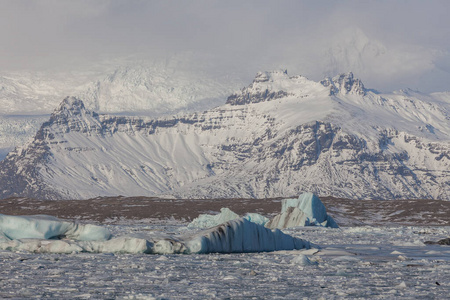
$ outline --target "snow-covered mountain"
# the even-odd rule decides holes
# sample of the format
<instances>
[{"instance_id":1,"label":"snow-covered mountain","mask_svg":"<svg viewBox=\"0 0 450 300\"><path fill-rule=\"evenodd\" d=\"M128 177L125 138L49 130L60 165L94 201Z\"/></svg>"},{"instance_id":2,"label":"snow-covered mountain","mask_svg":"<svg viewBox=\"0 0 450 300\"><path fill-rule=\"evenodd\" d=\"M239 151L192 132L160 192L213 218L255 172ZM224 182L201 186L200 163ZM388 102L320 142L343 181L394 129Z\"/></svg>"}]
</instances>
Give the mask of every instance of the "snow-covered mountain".
<instances>
[{"instance_id":1,"label":"snow-covered mountain","mask_svg":"<svg viewBox=\"0 0 450 300\"><path fill-rule=\"evenodd\" d=\"M364 84L350 73L315 82L301 76L289 76L285 71L259 73L248 87L229 97L226 104L206 111L169 117L151 118L102 115L85 108L82 101L72 97L66 98L41 127L33 141L9 154L0 164L0 176L1 198L16 195L51 199L68 198L78 199L110 195L154 195L169 194L179 197L264 197L291 196L306 190L323 196L332 195L337 197L390 199L397 198L421 198L450 199L450 93L443 93L427 95L408 90L389 94L381 94L365 89Z\"/></svg>"},{"instance_id":2,"label":"snow-covered mountain","mask_svg":"<svg viewBox=\"0 0 450 300\"><path fill-rule=\"evenodd\" d=\"M119 61L112 65L101 65L92 67L82 71L64 72L28 72L0 73L0 161L4 158L7 152L20 145L33 136L43 122L67 95L74 95L83 100L88 109L101 113L156 116L171 114L182 111L192 111L211 108L220 105L227 96L239 87L244 85L237 77L225 80L219 71L206 73L201 66L183 66L177 59L173 58L164 63L125 61Z\"/></svg>"}]
</instances>

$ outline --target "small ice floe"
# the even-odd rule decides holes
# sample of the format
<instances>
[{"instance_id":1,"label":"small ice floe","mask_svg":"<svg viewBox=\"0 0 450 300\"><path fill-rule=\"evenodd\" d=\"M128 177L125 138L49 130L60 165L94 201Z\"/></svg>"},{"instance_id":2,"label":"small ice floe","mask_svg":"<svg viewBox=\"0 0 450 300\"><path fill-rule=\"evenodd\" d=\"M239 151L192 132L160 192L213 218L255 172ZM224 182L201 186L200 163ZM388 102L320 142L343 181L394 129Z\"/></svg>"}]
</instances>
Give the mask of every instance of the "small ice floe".
<instances>
[{"instance_id":1,"label":"small ice floe","mask_svg":"<svg viewBox=\"0 0 450 300\"><path fill-rule=\"evenodd\" d=\"M396 258L401 261L405 261L412 260L412 259L407 257L403 255L400 255Z\"/></svg>"},{"instance_id":2,"label":"small ice floe","mask_svg":"<svg viewBox=\"0 0 450 300\"><path fill-rule=\"evenodd\" d=\"M358 258L354 256L351 256L346 255L342 256L339 256L332 259L333 261L346 262L358 262L362 261Z\"/></svg>"},{"instance_id":3,"label":"small ice floe","mask_svg":"<svg viewBox=\"0 0 450 300\"><path fill-rule=\"evenodd\" d=\"M347 268L344 267L346 266L342 266L343 268L338 269L335 274L336 276L353 277L357 276L354 271L354 270Z\"/></svg>"},{"instance_id":4,"label":"small ice floe","mask_svg":"<svg viewBox=\"0 0 450 300\"><path fill-rule=\"evenodd\" d=\"M306 255L300 254L292 259L291 263L297 265L303 266L318 265L318 264L315 260L314 262L309 259Z\"/></svg>"}]
</instances>

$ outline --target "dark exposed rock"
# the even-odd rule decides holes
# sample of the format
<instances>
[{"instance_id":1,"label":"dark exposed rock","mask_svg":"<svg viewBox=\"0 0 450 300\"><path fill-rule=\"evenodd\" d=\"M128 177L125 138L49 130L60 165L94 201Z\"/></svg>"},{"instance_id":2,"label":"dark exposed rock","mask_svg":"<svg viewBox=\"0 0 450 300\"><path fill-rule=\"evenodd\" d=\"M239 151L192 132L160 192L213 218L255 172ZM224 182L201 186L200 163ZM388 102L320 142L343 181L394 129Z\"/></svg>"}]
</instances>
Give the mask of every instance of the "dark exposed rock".
<instances>
[{"instance_id":1,"label":"dark exposed rock","mask_svg":"<svg viewBox=\"0 0 450 300\"><path fill-rule=\"evenodd\" d=\"M256 103L274 100L275 99L283 98L288 96L288 93L284 91L270 91L267 89L262 92L253 93L249 93L243 90L241 94L234 94L228 97L226 104L235 105L243 105L252 103Z\"/></svg>"},{"instance_id":2,"label":"dark exposed rock","mask_svg":"<svg viewBox=\"0 0 450 300\"><path fill-rule=\"evenodd\" d=\"M363 96L366 94L366 90L361 80L355 79L352 72L344 73L332 78L326 78L320 82L322 85L330 88L330 95L334 95L338 93L347 94L352 93Z\"/></svg>"},{"instance_id":3,"label":"dark exposed rock","mask_svg":"<svg viewBox=\"0 0 450 300\"><path fill-rule=\"evenodd\" d=\"M432 245L450 245L450 238L444 238L446 239L442 239L438 241L428 241L424 242L425 244Z\"/></svg>"}]
</instances>

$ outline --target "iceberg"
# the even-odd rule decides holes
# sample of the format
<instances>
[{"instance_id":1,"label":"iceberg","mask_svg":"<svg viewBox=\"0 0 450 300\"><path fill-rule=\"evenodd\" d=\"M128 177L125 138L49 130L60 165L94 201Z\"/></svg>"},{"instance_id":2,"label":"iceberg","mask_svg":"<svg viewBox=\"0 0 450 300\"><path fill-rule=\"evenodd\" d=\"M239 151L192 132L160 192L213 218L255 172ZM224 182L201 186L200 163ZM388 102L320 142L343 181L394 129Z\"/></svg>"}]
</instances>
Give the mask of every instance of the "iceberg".
<instances>
[{"instance_id":1,"label":"iceberg","mask_svg":"<svg viewBox=\"0 0 450 300\"><path fill-rule=\"evenodd\" d=\"M251 222L244 218L230 221L199 234L186 243L188 253L230 253L253 252L263 252L283 250L308 249L311 247L310 243L298 238L293 237L284 233L277 229L271 230L261 225Z\"/></svg>"},{"instance_id":2,"label":"iceberg","mask_svg":"<svg viewBox=\"0 0 450 300\"><path fill-rule=\"evenodd\" d=\"M258 224L263 226L270 221L270 219L266 217L256 213L248 213L244 216L244 220L245 219L253 223Z\"/></svg>"},{"instance_id":3,"label":"iceberg","mask_svg":"<svg viewBox=\"0 0 450 300\"><path fill-rule=\"evenodd\" d=\"M68 254L76 252L82 252L83 248L76 244L68 241L58 240L32 239L22 239L18 240L11 240L0 243L0 250L19 251L24 251L36 253L55 253Z\"/></svg>"},{"instance_id":4,"label":"iceberg","mask_svg":"<svg viewBox=\"0 0 450 300\"><path fill-rule=\"evenodd\" d=\"M92 253L128 253L132 254L143 253L145 254L152 253L152 249L153 243L144 239L142 239L131 237L120 237L104 241L83 241L61 240L31 239L24 239L12 240L0 242L0 250L19 251L24 251L36 253L54 253L65 254L85 252Z\"/></svg>"},{"instance_id":5,"label":"iceberg","mask_svg":"<svg viewBox=\"0 0 450 300\"><path fill-rule=\"evenodd\" d=\"M135 254L139 253L148 254L152 253L153 246L154 246L153 242L149 241L145 239L125 236L115 238L105 241L84 241L77 244L83 249L79 252L110 253L126 253Z\"/></svg>"},{"instance_id":6,"label":"iceberg","mask_svg":"<svg viewBox=\"0 0 450 300\"><path fill-rule=\"evenodd\" d=\"M219 214L215 215L205 214L201 214L190 223L188 225L189 228L210 228L226 222L232 220L239 218L239 215L235 213L228 208L221 208Z\"/></svg>"},{"instance_id":7,"label":"iceberg","mask_svg":"<svg viewBox=\"0 0 450 300\"><path fill-rule=\"evenodd\" d=\"M158 237L147 239L126 236L111 238L111 234L108 229L98 226L88 224L84 225L60 220L50 216L12 216L0 215L0 250L25 251L37 253L76 253L80 252L101 253L134 253L157 254L228 253L261 252L310 248L310 243L283 233L279 229L272 230L250 221L244 217L226 222L218 226L182 237L168 237L164 238ZM254 219L260 221L264 219L254 215Z\"/></svg>"},{"instance_id":8,"label":"iceberg","mask_svg":"<svg viewBox=\"0 0 450 300\"><path fill-rule=\"evenodd\" d=\"M239 218L239 215L232 211L228 208L221 208L219 214L215 215L205 214L201 214L190 223L188 225L189 228L199 228L203 229L215 227L228 221L234 220ZM261 225L265 225L269 220L269 219L259 214L255 213L248 213L243 217L251 222Z\"/></svg>"},{"instance_id":9,"label":"iceberg","mask_svg":"<svg viewBox=\"0 0 450 300\"><path fill-rule=\"evenodd\" d=\"M327 214L325 206L317 196L312 193L307 192L302 194L297 199L283 199L281 213L276 216L267 223L265 227L273 229L276 228L281 229L299 226L318 226L335 228L339 227L332 217Z\"/></svg>"},{"instance_id":10,"label":"iceberg","mask_svg":"<svg viewBox=\"0 0 450 300\"><path fill-rule=\"evenodd\" d=\"M111 234L109 230L103 227L90 224L80 224L72 222L63 221L55 217L45 215L23 216L12 216L0 214L0 239L12 240L29 238L46 239L56 239L65 238L84 241L99 240L107 240L111 238Z\"/></svg>"}]
</instances>

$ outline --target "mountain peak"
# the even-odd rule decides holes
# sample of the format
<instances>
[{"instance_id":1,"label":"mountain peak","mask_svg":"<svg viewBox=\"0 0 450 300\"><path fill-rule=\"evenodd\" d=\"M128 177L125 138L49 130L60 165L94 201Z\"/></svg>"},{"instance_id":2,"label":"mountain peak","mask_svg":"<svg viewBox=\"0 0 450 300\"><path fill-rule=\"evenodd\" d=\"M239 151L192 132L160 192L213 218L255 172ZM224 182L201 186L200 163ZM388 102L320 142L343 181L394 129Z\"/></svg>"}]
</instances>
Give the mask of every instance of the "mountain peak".
<instances>
[{"instance_id":1,"label":"mountain peak","mask_svg":"<svg viewBox=\"0 0 450 300\"><path fill-rule=\"evenodd\" d=\"M55 115L64 115L68 116L79 115L83 112L86 111L83 101L77 98L72 96L68 96L63 100L53 113Z\"/></svg>"},{"instance_id":2,"label":"mountain peak","mask_svg":"<svg viewBox=\"0 0 450 300\"><path fill-rule=\"evenodd\" d=\"M282 82L290 79L287 73L287 70L281 70L277 71L263 72L258 72L255 77L253 81L247 88L243 88L240 93L236 93L229 96L225 104L238 105L242 105L246 104L263 102L281 98L285 97L289 94L282 90L278 89L273 86L273 83L278 82Z\"/></svg>"},{"instance_id":3,"label":"mountain peak","mask_svg":"<svg viewBox=\"0 0 450 300\"><path fill-rule=\"evenodd\" d=\"M277 70L273 71L259 72L257 73L253 82L256 83L258 83L276 80L276 78L288 78L288 74L286 69L282 70Z\"/></svg>"},{"instance_id":4,"label":"mountain peak","mask_svg":"<svg viewBox=\"0 0 450 300\"><path fill-rule=\"evenodd\" d=\"M85 130L99 123L96 119L98 114L85 108L83 101L75 97L67 96L54 111L51 116L49 121L45 124L58 124L63 125L70 129Z\"/></svg>"},{"instance_id":5,"label":"mountain peak","mask_svg":"<svg viewBox=\"0 0 450 300\"><path fill-rule=\"evenodd\" d=\"M363 83L360 79L355 78L352 72L347 73L342 73L332 78L327 77L319 83L326 87L330 87L330 95L334 95L339 93L344 94L355 94L363 96L367 93Z\"/></svg>"}]
</instances>

